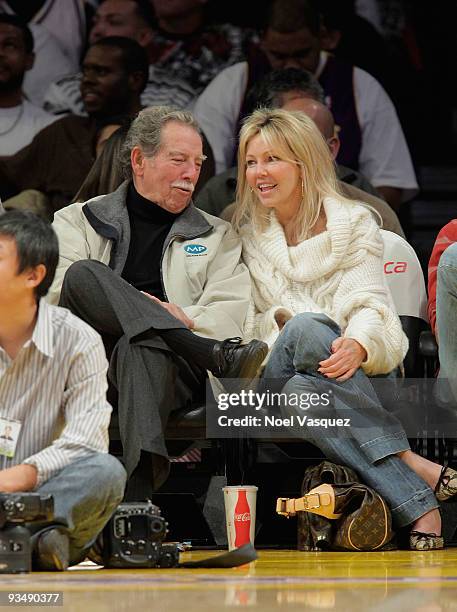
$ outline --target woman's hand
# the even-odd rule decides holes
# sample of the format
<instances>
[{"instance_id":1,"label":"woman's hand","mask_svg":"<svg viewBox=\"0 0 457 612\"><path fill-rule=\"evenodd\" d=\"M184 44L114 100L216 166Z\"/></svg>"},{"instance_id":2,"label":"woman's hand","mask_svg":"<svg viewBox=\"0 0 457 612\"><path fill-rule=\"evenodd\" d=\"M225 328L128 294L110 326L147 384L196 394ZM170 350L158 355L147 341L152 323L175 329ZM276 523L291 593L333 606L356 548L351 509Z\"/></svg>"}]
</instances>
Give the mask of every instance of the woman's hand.
<instances>
[{"instance_id":1,"label":"woman's hand","mask_svg":"<svg viewBox=\"0 0 457 612\"><path fill-rule=\"evenodd\" d=\"M334 340L331 347L332 355L327 359L320 362L318 372L329 378L335 379L340 382L348 380L355 373L367 356L366 350L355 339L339 337Z\"/></svg>"}]
</instances>

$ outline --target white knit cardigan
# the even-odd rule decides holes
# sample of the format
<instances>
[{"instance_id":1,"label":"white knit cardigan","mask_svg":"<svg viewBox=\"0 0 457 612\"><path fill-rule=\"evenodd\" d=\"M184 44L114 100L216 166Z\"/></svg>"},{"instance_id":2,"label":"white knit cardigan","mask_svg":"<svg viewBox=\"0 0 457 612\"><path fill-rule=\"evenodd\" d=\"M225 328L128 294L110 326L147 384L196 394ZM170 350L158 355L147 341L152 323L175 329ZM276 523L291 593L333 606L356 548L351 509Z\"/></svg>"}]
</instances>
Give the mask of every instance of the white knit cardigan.
<instances>
[{"instance_id":1,"label":"white knit cardigan","mask_svg":"<svg viewBox=\"0 0 457 612\"><path fill-rule=\"evenodd\" d=\"M379 229L369 209L357 204L350 205L327 197L323 203L327 219L327 230L295 246L288 246L283 230L272 210L267 228L262 232L253 232L251 226L245 225L241 231L244 260L250 271L253 283L252 296L245 329L247 339L260 338L272 346L280 332L274 316L278 309L285 309L291 316L305 312L324 313L340 325L344 337L356 339L365 349L368 356L361 366L367 374L372 375L390 372L401 363L408 349L408 340L403 332L389 292L384 282L382 267L383 244Z\"/></svg>"}]
</instances>

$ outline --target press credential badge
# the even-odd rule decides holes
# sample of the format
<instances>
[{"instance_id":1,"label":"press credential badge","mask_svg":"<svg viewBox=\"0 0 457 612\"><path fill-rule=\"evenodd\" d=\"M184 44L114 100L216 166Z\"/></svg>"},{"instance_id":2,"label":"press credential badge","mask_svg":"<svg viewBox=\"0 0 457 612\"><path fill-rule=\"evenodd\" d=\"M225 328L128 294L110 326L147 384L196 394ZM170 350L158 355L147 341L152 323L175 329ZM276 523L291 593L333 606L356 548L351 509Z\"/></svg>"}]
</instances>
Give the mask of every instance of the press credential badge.
<instances>
[{"instance_id":1,"label":"press credential badge","mask_svg":"<svg viewBox=\"0 0 457 612\"><path fill-rule=\"evenodd\" d=\"M13 458L15 453L16 446L18 441L22 423L16 420L0 417L0 455L9 458Z\"/></svg>"}]
</instances>

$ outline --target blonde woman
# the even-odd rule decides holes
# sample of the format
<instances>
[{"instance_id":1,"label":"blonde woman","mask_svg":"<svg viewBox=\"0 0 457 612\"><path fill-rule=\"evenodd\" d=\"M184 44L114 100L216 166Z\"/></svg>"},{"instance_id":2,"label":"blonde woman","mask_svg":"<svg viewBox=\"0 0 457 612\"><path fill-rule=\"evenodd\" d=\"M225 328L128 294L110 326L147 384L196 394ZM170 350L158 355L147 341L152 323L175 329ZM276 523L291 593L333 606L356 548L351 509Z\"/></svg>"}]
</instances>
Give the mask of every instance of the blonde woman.
<instances>
[{"instance_id":1,"label":"blonde woman","mask_svg":"<svg viewBox=\"0 0 457 612\"><path fill-rule=\"evenodd\" d=\"M442 548L441 523L437 499L446 499L457 491L456 473L412 453L401 425L381 405L367 377L394 372L407 353L408 343L383 281L381 264L383 248L379 230L370 210L343 197L338 189L333 163L326 143L312 120L303 114L279 110L258 110L246 120L240 134L237 205L234 223L242 238L244 258L253 279L253 298L246 324L247 336L266 341L272 349L263 374L264 381L279 380L284 392L300 393L330 390L334 397L334 404L328 408L328 414L349 417L355 424L344 437L316 430L307 434L330 460L347 465L358 471L363 480L378 491L389 504L397 527L411 526L410 547L417 550ZM324 406L314 412L321 418L326 416Z\"/></svg>"}]
</instances>

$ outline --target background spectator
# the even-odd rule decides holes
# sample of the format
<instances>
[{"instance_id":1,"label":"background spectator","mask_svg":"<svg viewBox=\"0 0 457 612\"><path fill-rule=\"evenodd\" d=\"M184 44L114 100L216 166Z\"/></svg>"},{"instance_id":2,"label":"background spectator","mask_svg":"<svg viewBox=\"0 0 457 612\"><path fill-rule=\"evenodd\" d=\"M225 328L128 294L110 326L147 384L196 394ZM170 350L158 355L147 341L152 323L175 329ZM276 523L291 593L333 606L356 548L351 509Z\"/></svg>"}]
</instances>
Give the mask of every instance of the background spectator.
<instances>
[{"instance_id":1,"label":"background spectator","mask_svg":"<svg viewBox=\"0 0 457 612\"><path fill-rule=\"evenodd\" d=\"M394 209L398 209L402 201L412 197L417 191L417 183L409 152L399 121L392 103L378 82L366 72L332 56L321 50L320 25L319 15L307 0L275 0L272 4L268 25L263 35L261 45L273 68L300 67L315 73L324 89L328 104L341 131L342 146L339 153L338 162L361 171L383 195ZM207 88L200 97L195 108L195 114L211 144L216 160L216 170L221 171L232 164L237 131L241 117L251 112L245 102L246 87L252 79L252 66L246 61L224 70Z\"/></svg>"},{"instance_id":2,"label":"background spectator","mask_svg":"<svg viewBox=\"0 0 457 612\"><path fill-rule=\"evenodd\" d=\"M437 337L436 322L436 312L437 276L439 263L442 255L450 246L457 242L457 219L454 219L441 229L436 239L430 259L428 269L428 292L429 296L428 303L428 311L429 321L433 332Z\"/></svg>"},{"instance_id":3,"label":"background spectator","mask_svg":"<svg viewBox=\"0 0 457 612\"><path fill-rule=\"evenodd\" d=\"M145 48L153 41L153 11L148 0L104 0L97 9L89 36L89 41L92 45L103 37L112 36L121 36L133 39ZM177 74L172 74L167 70L150 64L148 81L142 94L141 101L144 106L155 105L172 105L177 108L184 108L191 103L195 95L193 88ZM70 112L80 115L84 115L85 111L80 92L81 73L67 75L51 84L45 95L44 107L52 113L66 113Z\"/></svg>"},{"instance_id":4,"label":"background spectator","mask_svg":"<svg viewBox=\"0 0 457 612\"><path fill-rule=\"evenodd\" d=\"M196 96L223 69L245 58L252 36L252 32L230 24L210 23L205 19L205 10L206 0L150 0L155 12L157 23L152 43L148 47L150 63L167 70L169 74L184 79L192 88Z\"/></svg>"},{"instance_id":5,"label":"background spectator","mask_svg":"<svg viewBox=\"0 0 457 612\"><path fill-rule=\"evenodd\" d=\"M95 161L73 200L75 202L85 202L96 196L111 193L117 189L124 180L122 169L119 158L122 147L130 125L130 121L126 120L124 124L113 132L113 133L105 142L100 153Z\"/></svg>"},{"instance_id":6,"label":"background spectator","mask_svg":"<svg viewBox=\"0 0 457 612\"><path fill-rule=\"evenodd\" d=\"M34 62L33 39L30 29L20 19L13 15L0 14L0 149L4 155L11 155L31 142L36 133L57 119L56 118L30 102L25 98L22 89L24 76L32 67Z\"/></svg>"},{"instance_id":7,"label":"background spectator","mask_svg":"<svg viewBox=\"0 0 457 612\"><path fill-rule=\"evenodd\" d=\"M64 75L73 72L78 69L86 38L86 16L84 2L80 0L28 0L22 3L15 0L0 0L0 12L19 15L31 28L35 42L36 60L32 70L28 72L24 84L24 90L31 101L39 105L43 102L44 94L51 82Z\"/></svg>"},{"instance_id":8,"label":"background spectator","mask_svg":"<svg viewBox=\"0 0 457 612\"><path fill-rule=\"evenodd\" d=\"M89 48L83 63L84 76L81 85L81 94L89 117L69 116L61 119L41 131L30 144L13 156L0 158L0 173L2 198L6 199L6 190L11 196L25 189L36 189L48 197L50 214L69 203L87 174L96 156L96 145L100 139L105 139L107 126L120 126L125 118L136 114L141 107L140 94L146 83L148 71L147 60L144 50L133 40L120 37L112 37L101 40Z\"/></svg>"}]
</instances>

